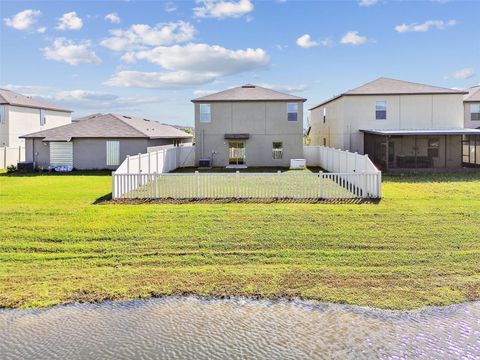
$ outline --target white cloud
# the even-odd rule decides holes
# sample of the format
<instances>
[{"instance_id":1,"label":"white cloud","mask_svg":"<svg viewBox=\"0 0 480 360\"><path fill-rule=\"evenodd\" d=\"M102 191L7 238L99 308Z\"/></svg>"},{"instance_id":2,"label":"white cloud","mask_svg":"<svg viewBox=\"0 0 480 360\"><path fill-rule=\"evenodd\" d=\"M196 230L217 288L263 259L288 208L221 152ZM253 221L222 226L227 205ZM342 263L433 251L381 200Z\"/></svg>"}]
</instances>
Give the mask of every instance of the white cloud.
<instances>
[{"instance_id":1,"label":"white cloud","mask_svg":"<svg viewBox=\"0 0 480 360\"><path fill-rule=\"evenodd\" d=\"M194 17L201 18L215 18L222 19L230 17L237 18L242 16L254 10L254 6L250 0L229 1L219 0L197 0L197 2L200 6L193 8Z\"/></svg>"},{"instance_id":2,"label":"white cloud","mask_svg":"<svg viewBox=\"0 0 480 360\"><path fill-rule=\"evenodd\" d=\"M157 64L168 70L179 70L197 72L207 72L216 73L220 75L228 75L254 69L258 69L267 65L269 60L268 56L264 50L259 48L256 49L248 48L244 50L230 50L217 45L198 44L191 43L183 46L177 45L166 47L158 47L148 50L127 53L124 57L129 62L134 62L138 60L143 60Z\"/></svg>"},{"instance_id":3,"label":"white cloud","mask_svg":"<svg viewBox=\"0 0 480 360\"><path fill-rule=\"evenodd\" d=\"M81 18L77 16L77 15L75 11L63 14L61 18L59 18L59 21L56 27L57 30L79 30L83 27L83 22Z\"/></svg>"},{"instance_id":4,"label":"white cloud","mask_svg":"<svg viewBox=\"0 0 480 360\"><path fill-rule=\"evenodd\" d=\"M215 74L200 74L186 71L164 72L151 72L129 71L119 71L104 83L107 85L117 87L128 87L151 88L173 88L190 86L195 85L199 85L211 82L216 78Z\"/></svg>"},{"instance_id":5,"label":"white cloud","mask_svg":"<svg viewBox=\"0 0 480 360\"><path fill-rule=\"evenodd\" d=\"M360 36L357 31L348 31L341 39L341 43L344 44L354 45L355 46L363 44L368 40L366 36Z\"/></svg>"},{"instance_id":6,"label":"white cloud","mask_svg":"<svg viewBox=\"0 0 480 360\"><path fill-rule=\"evenodd\" d=\"M4 23L5 21L6 26L11 27L18 30L28 30L31 26L37 22L37 18L41 16L41 12L38 10L27 9L18 13L10 18L4 18Z\"/></svg>"},{"instance_id":7,"label":"white cloud","mask_svg":"<svg viewBox=\"0 0 480 360\"><path fill-rule=\"evenodd\" d=\"M439 30L443 30L449 27L456 25L456 21L454 20L442 21L444 20L428 20L423 23L417 24L418 23L396 25L395 30L400 33L411 32L426 32L430 30L430 28L438 29Z\"/></svg>"},{"instance_id":8,"label":"white cloud","mask_svg":"<svg viewBox=\"0 0 480 360\"><path fill-rule=\"evenodd\" d=\"M38 92L47 90L48 88L47 86L37 85L24 85L6 84L2 84L4 85L0 85L0 89L1 88L14 91L27 91L32 92L30 91Z\"/></svg>"},{"instance_id":9,"label":"white cloud","mask_svg":"<svg viewBox=\"0 0 480 360\"><path fill-rule=\"evenodd\" d=\"M188 41L192 39L195 33L195 27L188 22L180 21L163 24L159 24L153 27L143 24L135 24L126 30L116 29L110 31L111 37L103 39L101 42L102 45L114 51L121 51L137 49L147 46L159 46Z\"/></svg>"},{"instance_id":10,"label":"white cloud","mask_svg":"<svg viewBox=\"0 0 480 360\"><path fill-rule=\"evenodd\" d=\"M172 2L167 2L164 7L165 11L168 12L173 12L177 10L177 9L176 5Z\"/></svg>"},{"instance_id":11,"label":"white cloud","mask_svg":"<svg viewBox=\"0 0 480 360\"><path fill-rule=\"evenodd\" d=\"M104 18L105 20L111 22L111 23L115 23L117 24L121 22L121 20L118 14L114 12L107 14Z\"/></svg>"},{"instance_id":12,"label":"white cloud","mask_svg":"<svg viewBox=\"0 0 480 360\"><path fill-rule=\"evenodd\" d=\"M159 88L180 87L210 83L219 77L231 75L263 68L269 63L269 57L263 49L230 50L217 45L199 44L188 44L184 46L176 45L169 47L158 47L148 50L127 53L122 57L125 61L132 62L143 60L159 65L166 71L156 72L119 71L110 79L105 84L115 86Z\"/></svg>"},{"instance_id":13,"label":"white cloud","mask_svg":"<svg viewBox=\"0 0 480 360\"><path fill-rule=\"evenodd\" d=\"M444 79L453 79L462 80L471 78L475 76L475 72L473 68L465 68L454 72L451 74L444 77Z\"/></svg>"},{"instance_id":14,"label":"white cloud","mask_svg":"<svg viewBox=\"0 0 480 360\"><path fill-rule=\"evenodd\" d=\"M359 6L366 7L368 7L374 5L378 3L378 0L360 0L358 1L359 5Z\"/></svg>"},{"instance_id":15,"label":"white cloud","mask_svg":"<svg viewBox=\"0 0 480 360\"><path fill-rule=\"evenodd\" d=\"M45 33L47 28L45 27L40 27L35 30L39 33Z\"/></svg>"},{"instance_id":16,"label":"white cloud","mask_svg":"<svg viewBox=\"0 0 480 360\"><path fill-rule=\"evenodd\" d=\"M83 63L100 63L101 61L95 53L95 52L90 49L90 41L85 41L77 43L64 38L55 38L51 47L46 47L42 49L45 58L57 61L63 61L72 65L77 65Z\"/></svg>"},{"instance_id":17,"label":"white cloud","mask_svg":"<svg viewBox=\"0 0 480 360\"><path fill-rule=\"evenodd\" d=\"M332 41L331 39L327 38L324 39L319 41L314 41L312 40L310 35L308 34L304 34L296 40L296 44L301 47L304 48L309 48L321 45L326 46L331 46L333 42Z\"/></svg>"}]
</instances>

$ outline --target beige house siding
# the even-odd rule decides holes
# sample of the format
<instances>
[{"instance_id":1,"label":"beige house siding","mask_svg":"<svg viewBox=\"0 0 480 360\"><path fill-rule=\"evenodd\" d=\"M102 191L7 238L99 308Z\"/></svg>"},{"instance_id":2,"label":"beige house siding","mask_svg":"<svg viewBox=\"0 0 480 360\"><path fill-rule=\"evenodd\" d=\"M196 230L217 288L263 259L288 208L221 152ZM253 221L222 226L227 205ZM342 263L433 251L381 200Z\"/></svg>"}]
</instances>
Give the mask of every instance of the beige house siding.
<instances>
[{"instance_id":1,"label":"beige house siding","mask_svg":"<svg viewBox=\"0 0 480 360\"><path fill-rule=\"evenodd\" d=\"M67 112L63 112L50 110L45 110L46 118L46 123L42 127L40 124L40 109L7 105L6 106L7 119L6 124L7 136L2 134L0 144L6 140L8 143L1 146L11 146L9 147L25 146L25 139L20 139L19 136L25 135L31 133L56 127L67 124L71 122L71 114Z\"/></svg>"},{"instance_id":2,"label":"beige house siding","mask_svg":"<svg viewBox=\"0 0 480 360\"><path fill-rule=\"evenodd\" d=\"M467 128L480 128L480 121L472 121L471 119L470 106L474 104L480 104L480 100L479 102L464 102L464 127Z\"/></svg>"},{"instance_id":3,"label":"beige house siding","mask_svg":"<svg viewBox=\"0 0 480 360\"><path fill-rule=\"evenodd\" d=\"M252 102L201 102L211 105L211 123L201 123L199 112L200 103L195 103L196 164L201 157L213 157L213 166L228 166L228 140L224 139L225 134L239 134L244 133L249 134L249 139L245 140L246 146L246 165L251 166L288 166L291 158L303 158L303 101L276 101ZM298 106L297 121L287 121L287 104L291 102L296 102ZM283 142L283 159L272 159L272 142Z\"/></svg>"},{"instance_id":4,"label":"beige house siding","mask_svg":"<svg viewBox=\"0 0 480 360\"><path fill-rule=\"evenodd\" d=\"M328 135L328 145L355 152L364 153L363 140L363 134L358 130L363 129L417 129L440 128L463 128L463 99L462 94L426 94L424 95L380 95L344 96L325 105L327 109L327 126L319 126L319 119L323 119L323 107L312 109L311 116L313 121L311 130L312 138L312 145L323 145L320 139ZM375 120L375 109L376 101L387 100L387 120Z\"/></svg>"}]
</instances>

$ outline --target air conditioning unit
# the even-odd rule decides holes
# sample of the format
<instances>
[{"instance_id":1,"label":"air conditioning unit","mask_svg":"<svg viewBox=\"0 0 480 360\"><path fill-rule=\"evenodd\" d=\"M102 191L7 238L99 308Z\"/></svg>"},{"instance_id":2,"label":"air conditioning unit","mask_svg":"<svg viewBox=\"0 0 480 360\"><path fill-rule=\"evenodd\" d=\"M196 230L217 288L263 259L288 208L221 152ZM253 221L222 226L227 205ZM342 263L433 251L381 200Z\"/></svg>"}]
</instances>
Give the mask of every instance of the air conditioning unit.
<instances>
[{"instance_id":1,"label":"air conditioning unit","mask_svg":"<svg viewBox=\"0 0 480 360\"><path fill-rule=\"evenodd\" d=\"M290 169L299 170L305 169L306 167L306 160L304 159L291 159L290 162Z\"/></svg>"},{"instance_id":2,"label":"air conditioning unit","mask_svg":"<svg viewBox=\"0 0 480 360\"><path fill-rule=\"evenodd\" d=\"M203 159L199 159L199 168L206 168L208 169L212 167L211 164L211 159L209 158L201 158Z\"/></svg>"}]
</instances>

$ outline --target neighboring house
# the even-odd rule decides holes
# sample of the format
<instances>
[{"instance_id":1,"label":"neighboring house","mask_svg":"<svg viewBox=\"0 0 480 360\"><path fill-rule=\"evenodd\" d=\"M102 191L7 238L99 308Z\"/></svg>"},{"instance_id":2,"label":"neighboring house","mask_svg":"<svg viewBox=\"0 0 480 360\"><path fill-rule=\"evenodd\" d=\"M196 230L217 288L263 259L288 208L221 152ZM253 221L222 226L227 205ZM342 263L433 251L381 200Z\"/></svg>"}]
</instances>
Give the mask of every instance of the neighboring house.
<instances>
[{"instance_id":1,"label":"neighboring house","mask_svg":"<svg viewBox=\"0 0 480 360\"><path fill-rule=\"evenodd\" d=\"M148 147L167 145L177 146L191 143L192 136L169 125L145 119L113 114L98 114L70 124L22 136L26 141L26 160L35 162L35 166L72 166L76 169L116 169L128 155L134 155L147 152Z\"/></svg>"},{"instance_id":2,"label":"neighboring house","mask_svg":"<svg viewBox=\"0 0 480 360\"><path fill-rule=\"evenodd\" d=\"M464 105L464 126L468 128L480 128L480 85L467 89L468 93L464 95L463 101Z\"/></svg>"},{"instance_id":3,"label":"neighboring house","mask_svg":"<svg viewBox=\"0 0 480 360\"><path fill-rule=\"evenodd\" d=\"M72 111L55 105L49 104L39 100L4 89L0 89L0 147L25 147L25 140L18 137L24 134L47 129L70 123Z\"/></svg>"},{"instance_id":4,"label":"neighboring house","mask_svg":"<svg viewBox=\"0 0 480 360\"><path fill-rule=\"evenodd\" d=\"M196 165L202 160L210 160L212 166L222 167L226 166L235 167L258 166L288 166L292 158L303 158L303 104L307 99L248 84L192 100L195 106L195 125Z\"/></svg>"},{"instance_id":5,"label":"neighboring house","mask_svg":"<svg viewBox=\"0 0 480 360\"><path fill-rule=\"evenodd\" d=\"M480 129L480 85L468 88L468 94L464 95L464 126L467 128L471 128ZM480 135L469 135L464 137L463 146L463 162L471 166L480 166Z\"/></svg>"},{"instance_id":6,"label":"neighboring house","mask_svg":"<svg viewBox=\"0 0 480 360\"><path fill-rule=\"evenodd\" d=\"M312 145L324 145L369 155L373 162L384 170L395 168L451 168L462 167L462 138L469 134L480 134L478 130L464 128L463 111L463 96L467 92L386 78L380 78L359 87L341 94L310 109L311 113L311 123L310 136Z\"/></svg>"}]
</instances>

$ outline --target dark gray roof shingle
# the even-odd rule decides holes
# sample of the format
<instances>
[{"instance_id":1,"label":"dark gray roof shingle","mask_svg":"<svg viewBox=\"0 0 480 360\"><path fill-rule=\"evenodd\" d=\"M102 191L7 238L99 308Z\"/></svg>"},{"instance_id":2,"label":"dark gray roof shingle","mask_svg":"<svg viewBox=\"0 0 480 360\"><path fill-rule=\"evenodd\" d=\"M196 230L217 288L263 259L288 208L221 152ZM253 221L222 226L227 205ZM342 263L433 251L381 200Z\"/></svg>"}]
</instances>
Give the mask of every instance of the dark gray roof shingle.
<instances>
[{"instance_id":1,"label":"dark gray roof shingle","mask_svg":"<svg viewBox=\"0 0 480 360\"><path fill-rule=\"evenodd\" d=\"M469 88L467 91L469 92L464 97L464 102L479 102L480 100L480 85Z\"/></svg>"},{"instance_id":2,"label":"dark gray roof shingle","mask_svg":"<svg viewBox=\"0 0 480 360\"><path fill-rule=\"evenodd\" d=\"M160 122L114 114L100 114L100 115L88 117L84 120L73 122L69 124L38 132L21 136L23 138L43 138L44 141L69 141L73 138L148 138L152 139L161 138L191 138L192 136L172 126L160 123Z\"/></svg>"},{"instance_id":3,"label":"dark gray roof shingle","mask_svg":"<svg viewBox=\"0 0 480 360\"><path fill-rule=\"evenodd\" d=\"M229 89L223 91L193 99L192 102L208 102L231 101L300 101L305 102L307 99L296 96L279 92L274 90L250 84L246 84L241 86Z\"/></svg>"},{"instance_id":4,"label":"dark gray roof shingle","mask_svg":"<svg viewBox=\"0 0 480 360\"><path fill-rule=\"evenodd\" d=\"M43 101L36 99L17 93L4 89L0 89L0 104L5 104L24 107L43 109L65 112L69 112L70 113L74 111L65 108L43 102Z\"/></svg>"},{"instance_id":5,"label":"dark gray roof shingle","mask_svg":"<svg viewBox=\"0 0 480 360\"><path fill-rule=\"evenodd\" d=\"M318 107L322 106L343 96L368 95L411 95L434 94L465 94L465 91L428 85L393 79L382 77L345 92L309 109L312 110Z\"/></svg>"}]
</instances>

